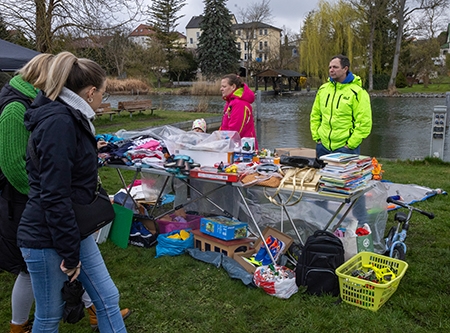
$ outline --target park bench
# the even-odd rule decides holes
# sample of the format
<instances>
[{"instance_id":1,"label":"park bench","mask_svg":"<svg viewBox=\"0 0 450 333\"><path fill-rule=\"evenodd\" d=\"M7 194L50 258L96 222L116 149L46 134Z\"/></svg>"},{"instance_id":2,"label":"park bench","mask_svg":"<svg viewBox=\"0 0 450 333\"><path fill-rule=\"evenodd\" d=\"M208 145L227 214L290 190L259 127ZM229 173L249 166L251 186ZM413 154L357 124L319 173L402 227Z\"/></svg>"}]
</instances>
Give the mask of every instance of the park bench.
<instances>
[{"instance_id":1,"label":"park bench","mask_svg":"<svg viewBox=\"0 0 450 333\"><path fill-rule=\"evenodd\" d=\"M140 113L147 110L149 110L152 112L149 114L153 115L153 111L157 108L152 106L152 101L150 100L134 100L132 101L124 101L118 102L118 109L121 113L121 111L125 111L129 112L131 118L133 113L137 111Z\"/></svg>"},{"instance_id":2,"label":"park bench","mask_svg":"<svg viewBox=\"0 0 450 333\"><path fill-rule=\"evenodd\" d=\"M106 114L110 116L110 120L112 121L113 117L114 114L118 113L118 110L113 110L110 103L101 103L98 109L95 110L95 113L97 117L101 116Z\"/></svg>"}]
</instances>

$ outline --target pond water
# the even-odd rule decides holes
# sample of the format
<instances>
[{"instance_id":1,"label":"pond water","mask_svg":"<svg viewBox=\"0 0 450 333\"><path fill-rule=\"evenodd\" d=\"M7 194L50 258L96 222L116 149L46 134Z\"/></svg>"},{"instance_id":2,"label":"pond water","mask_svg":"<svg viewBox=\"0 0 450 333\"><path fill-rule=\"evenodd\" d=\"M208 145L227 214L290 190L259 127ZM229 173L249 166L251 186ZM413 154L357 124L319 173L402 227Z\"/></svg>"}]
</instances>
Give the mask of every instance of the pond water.
<instances>
[{"instance_id":1,"label":"pond water","mask_svg":"<svg viewBox=\"0 0 450 333\"><path fill-rule=\"evenodd\" d=\"M373 125L372 133L363 143L361 147L361 154L383 158L402 159L410 159L423 158L430 155L432 119L434 107L440 105L446 105L446 98L433 98L407 97L409 98L372 97ZM262 95L261 100L261 108L258 112L257 130L260 147L272 149L279 147L307 147L314 148L315 144L311 138L309 127L309 116L314 99L313 95L293 95L271 96ZM112 95L109 101L114 108L119 100L134 99L152 99L154 105L161 109L191 111L196 109L198 105L207 102L209 112L221 113L224 102L219 96L209 97L166 95L118 96ZM444 160L448 160L450 155L446 146L444 152Z\"/></svg>"}]
</instances>

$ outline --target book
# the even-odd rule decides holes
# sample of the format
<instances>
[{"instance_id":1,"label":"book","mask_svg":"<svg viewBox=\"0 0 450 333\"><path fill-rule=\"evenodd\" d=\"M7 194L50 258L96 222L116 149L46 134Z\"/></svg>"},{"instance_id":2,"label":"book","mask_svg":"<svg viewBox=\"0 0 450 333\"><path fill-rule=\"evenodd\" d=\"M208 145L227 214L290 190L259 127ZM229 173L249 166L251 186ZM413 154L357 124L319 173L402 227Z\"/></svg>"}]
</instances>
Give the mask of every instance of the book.
<instances>
[{"instance_id":1,"label":"book","mask_svg":"<svg viewBox=\"0 0 450 333\"><path fill-rule=\"evenodd\" d=\"M359 159L359 155L358 154L338 153L332 153L330 154L324 155L319 158L322 160L328 162L337 162L341 163L343 162L347 162Z\"/></svg>"}]
</instances>

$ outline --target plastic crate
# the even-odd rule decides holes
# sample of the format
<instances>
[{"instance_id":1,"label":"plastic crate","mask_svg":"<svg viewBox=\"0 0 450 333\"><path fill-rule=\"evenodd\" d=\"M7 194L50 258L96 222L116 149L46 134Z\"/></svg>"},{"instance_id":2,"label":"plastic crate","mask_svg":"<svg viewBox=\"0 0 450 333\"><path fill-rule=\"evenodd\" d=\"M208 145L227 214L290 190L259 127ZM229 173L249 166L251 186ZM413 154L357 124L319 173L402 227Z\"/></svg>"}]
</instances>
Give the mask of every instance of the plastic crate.
<instances>
[{"instance_id":1,"label":"plastic crate","mask_svg":"<svg viewBox=\"0 0 450 333\"><path fill-rule=\"evenodd\" d=\"M175 230L187 229L191 229L195 230L200 228L200 221L202 217L198 215L186 214L186 219L185 217L186 222L182 222L163 220L156 220L159 229L159 233L163 234L171 232ZM175 214L171 214L170 216L173 220L176 216Z\"/></svg>"},{"instance_id":2,"label":"plastic crate","mask_svg":"<svg viewBox=\"0 0 450 333\"><path fill-rule=\"evenodd\" d=\"M340 266L336 269L336 273L339 277L340 295L343 301L356 306L374 311L378 310L392 295L396 291L399 284L407 269L408 264L401 260L395 259L382 255L370 252L360 252ZM397 276L394 279L386 283L377 283L351 276L353 271L360 270L365 264L373 265L379 269L388 268Z\"/></svg>"}]
</instances>

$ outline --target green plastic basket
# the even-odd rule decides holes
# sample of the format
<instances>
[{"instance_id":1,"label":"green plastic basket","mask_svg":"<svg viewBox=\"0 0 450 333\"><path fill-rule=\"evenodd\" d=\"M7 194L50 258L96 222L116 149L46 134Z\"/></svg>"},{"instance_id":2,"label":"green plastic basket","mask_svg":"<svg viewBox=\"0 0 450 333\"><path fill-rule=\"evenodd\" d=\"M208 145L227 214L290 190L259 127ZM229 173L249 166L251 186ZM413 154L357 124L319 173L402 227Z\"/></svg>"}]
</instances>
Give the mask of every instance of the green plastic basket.
<instances>
[{"instance_id":1,"label":"green plastic basket","mask_svg":"<svg viewBox=\"0 0 450 333\"><path fill-rule=\"evenodd\" d=\"M360 252L340 266L336 269L336 273L339 277L340 295L343 301L356 306L374 311L378 310L392 295L396 291L399 284L407 269L408 264L401 260L395 259L382 255L370 252ZM397 276L387 283L377 283L351 276L353 271L362 269L364 265L373 265L379 269L388 268Z\"/></svg>"}]
</instances>

